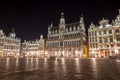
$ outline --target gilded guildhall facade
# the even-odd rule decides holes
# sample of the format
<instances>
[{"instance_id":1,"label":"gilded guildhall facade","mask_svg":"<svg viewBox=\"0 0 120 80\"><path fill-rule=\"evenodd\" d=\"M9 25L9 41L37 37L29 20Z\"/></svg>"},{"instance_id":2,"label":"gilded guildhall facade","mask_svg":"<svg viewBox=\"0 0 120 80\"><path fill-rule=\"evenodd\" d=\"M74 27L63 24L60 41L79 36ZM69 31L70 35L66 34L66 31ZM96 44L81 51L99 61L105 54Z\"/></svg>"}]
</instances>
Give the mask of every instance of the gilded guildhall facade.
<instances>
[{"instance_id":1,"label":"gilded guildhall facade","mask_svg":"<svg viewBox=\"0 0 120 80\"><path fill-rule=\"evenodd\" d=\"M48 57L52 56L61 57L83 57L83 55L84 51L83 46L87 40L86 41L85 27L83 18L82 15L79 22L78 22L67 24L66 25L64 15L62 12L61 15L60 22L58 26L54 27L53 27L52 23L48 28L48 36L47 34L48 39L46 41L46 48L47 52L48 56L47 54Z\"/></svg>"},{"instance_id":2,"label":"gilded guildhall facade","mask_svg":"<svg viewBox=\"0 0 120 80\"><path fill-rule=\"evenodd\" d=\"M16 38L16 33L15 33L13 28L12 32L10 32L9 36L6 36L2 29L0 31L0 55L1 57L8 56L15 56L13 57L17 56L16 57L20 55L20 46L21 40L18 38Z\"/></svg>"},{"instance_id":3,"label":"gilded guildhall facade","mask_svg":"<svg viewBox=\"0 0 120 80\"><path fill-rule=\"evenodd\" d=\"M43 38L43 35L40 35L40 39L36 39L35 41L28 41L24 40L23 44L22 42L22 46L21 49L22 47L21 51L22 49L21 54L22 52L21 56L28 57L44 57L44 51L45 53L44 49L45 47L44 46L45 42Z\"/></svg>"},{"instance_id":4,"label":"gilded guildhall facade","mask_svg":"<svg viewBox=\"0 0 120 80\"><path fill-rule=\"evenodd\" d=\"M89 45L89 49L90 57L103 57L116 56L120 56L120 11L119 9L119 14L117 16L115 20L114 19L110 25L109 20L104 19L99 22L99 26L95 26L92 22L88 30Z\"/></svg>"}]
</instances>

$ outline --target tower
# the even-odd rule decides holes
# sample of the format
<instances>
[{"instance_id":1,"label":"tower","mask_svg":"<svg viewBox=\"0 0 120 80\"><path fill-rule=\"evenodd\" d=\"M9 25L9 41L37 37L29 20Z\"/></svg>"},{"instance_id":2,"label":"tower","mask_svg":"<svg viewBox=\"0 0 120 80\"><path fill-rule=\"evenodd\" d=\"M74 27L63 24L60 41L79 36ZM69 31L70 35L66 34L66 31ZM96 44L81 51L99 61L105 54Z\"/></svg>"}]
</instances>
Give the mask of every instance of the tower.
<instances>
[{"instance_id":1,"label":"tower","mask_svg":"<svg viewBox=\"0 0 120 80\"><path fill-rule=\"evenodd\" d=\"M85 33L85 28L83 16L81 15L79 23L80 23L81 30L82 29Z\"/></svg>"},{"instance_id":2,"label":"tower","mask_svg":"<svg viewBox=\"0 0 120 80\"><path fill-rule=\"evenodd\" d=\"M63 12L61 13L60 24L65 24L64 13Z\"/></svg>"},{"instance_id":3,"label":"tower","mask_svg":"<svg viewBox=\"0 0 120 80\"><path fill-rule=\"evenodd\" d=\"M65 28L65 24L64 13L62 11L61 15L59 27L59 31L62 32L63 32Z\"/></svg>"}]
</instances>

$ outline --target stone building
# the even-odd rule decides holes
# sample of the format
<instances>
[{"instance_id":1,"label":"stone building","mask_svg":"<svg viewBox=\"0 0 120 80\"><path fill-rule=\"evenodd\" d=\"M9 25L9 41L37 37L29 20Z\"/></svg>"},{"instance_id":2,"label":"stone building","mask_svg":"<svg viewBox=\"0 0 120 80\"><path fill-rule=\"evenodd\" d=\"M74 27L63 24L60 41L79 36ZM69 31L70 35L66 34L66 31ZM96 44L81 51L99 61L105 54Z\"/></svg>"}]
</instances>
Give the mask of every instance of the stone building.
<instances>
[{"instance_id":1,"label":"stone building","mask_svg":"<svg viewBox=\"0 0 120 80\"><path fill-rule=\"evenodd\" d=\"M39 40L32 41L28 41L24 40L23 44L22 42L22 48L21 46L22 50L21 48L22 52L21 50L21 56L26 57L44 57L44 45L45 43L44 42L43 35L41 35Z\"/></svg>"},{"instance_id":2,"label":"stone building","mask_svg":"<svg viewBox=\"0 0 120 80\"><path fill-rule=\"evenodd\" d=\"M46 43L47 55L48 57L52 56L61 57L82 57L84 52L83 51L83 46L86 41L85 26L83 18L83 16L80 17L80 21L72 23L66 24L65 21L64 15L62 12L61 15L60 22L58 26L53 26L52 22L51 24L48 28L48 33Z\"/></svg>"},{"instance_id":3,"label":"stone building","mask_svg":"<svg viewBox=\"0 0 120 80\"><path fill-rule=\"evenodd\" d=\"M109 24L109 20L108 19L104 19L99 22L99 26L97 26L92 23L91 24L88 30L89 46L89 52L91 57L103 57L116 56L120 56L120 11L119 9L119 13L114 21L113 19L111 24L110 22Z\"/></svg>"},{"instance_id":4,"label":"stone building","mask_svg":"<svg viewBox=\"0 0 120 80\"><path fill-rule=\"evenodd\" d=\"M8 35L10 36L6 36L2 29L0 31L0 56L14 56L15 57L20 55L20 46L21 40L18 38L16 38L16 33L15 33L13 28L12 32Z\"/></svg>"}]
</instances>

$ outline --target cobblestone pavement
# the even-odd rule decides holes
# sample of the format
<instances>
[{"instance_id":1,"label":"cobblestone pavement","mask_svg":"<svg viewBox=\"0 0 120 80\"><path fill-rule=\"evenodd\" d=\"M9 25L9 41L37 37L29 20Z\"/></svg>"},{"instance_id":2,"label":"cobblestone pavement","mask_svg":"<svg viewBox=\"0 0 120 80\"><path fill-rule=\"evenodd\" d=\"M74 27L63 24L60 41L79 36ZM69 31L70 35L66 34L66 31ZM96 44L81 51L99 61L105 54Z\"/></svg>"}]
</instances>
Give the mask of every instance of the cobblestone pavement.
<instances>
[{"instance_id":1,"label":"cobblestone pavement","mask_svg":"<svg viewBox=\"0 0 120 80\"><path fill-rule=\"evenodd\" d=\"M116 60L104 59L98 59L92 58L88 59L72 58L67 59L63 58L54 60L47 59L31 58L0 58L0 80L120 80L120 61Z\"/></svg>"}]
</instances>

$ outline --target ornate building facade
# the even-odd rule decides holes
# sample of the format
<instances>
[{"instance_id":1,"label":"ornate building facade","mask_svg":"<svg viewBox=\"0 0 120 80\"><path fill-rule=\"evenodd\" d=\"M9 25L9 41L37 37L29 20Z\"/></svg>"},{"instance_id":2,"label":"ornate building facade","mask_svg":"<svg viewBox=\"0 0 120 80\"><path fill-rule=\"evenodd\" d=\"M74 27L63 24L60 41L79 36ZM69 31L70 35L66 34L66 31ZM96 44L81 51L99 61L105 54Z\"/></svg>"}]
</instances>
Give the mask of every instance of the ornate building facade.
<instances>
[{"instance_id":1,"label":"ornate building facade","mask_svg":"<svg viewBox=\"0 0 120 80\"><path fill-rule=\"evenodd\" d=\"M115 20L114 19L110 25L109 20L107 20L103 19L103 20L99 22L99 26L95 26L92 22L88 30L89 46L89 52L91 57L103 57L116 56L120 56L120 11L119 9L119 13Z\"/></svg>"},{"instance_id":2,"label":"ornate building facade","mask_svg":"<svg viewBox=\"0 0 120 80\"><path fill-rule=\"evenodd\" d=\"M21 56L28 57L44 57L44 46L45 42L43 38L43 35L41 35L39 40L33 41L28 41L24 40L23 44L22 42Z\"/></svg>"},{"instance_id":3,"label":"ornate building facade","mask_svg":"<svg viewBox=\"0 0 120 80\"><path fill-rule=\"evenodd\" d=\"M60 22L58 26L54 27L53 27L52 23L48 28L48 36L47 34L48 39L46 41L46 45L48 57L52 56L61 57L82 57L84 52L83 50L83 46L86 41L85 27L83 18L82 15L79 22L78 22L67 24L66 25L64 15L62 12L61 15Z\"/></svg>"},{"instance_id":4,"label":"ornate building facade","mask_svg":"<svg viewBox=\"0 0 120 80\"><path fill-rule=\"evenodd\" d=\"M19 56L20 54L20 46L21 40L18 38L16 38L16 35L13 28L12 32L8 35L10 36L6 36L2 29L0 31L0 56Z\"/></svg>"}]
</instances>

